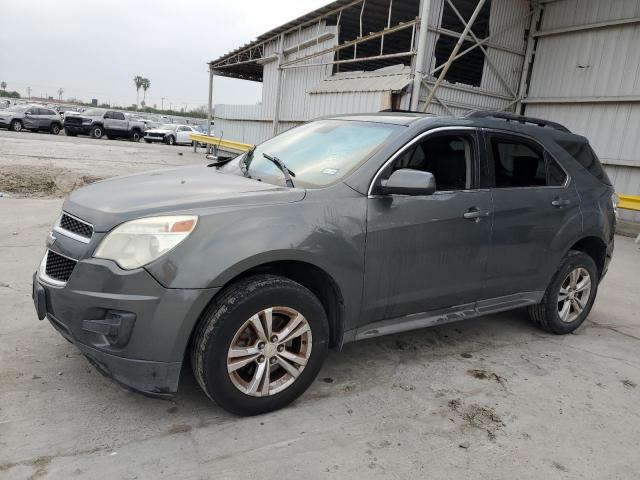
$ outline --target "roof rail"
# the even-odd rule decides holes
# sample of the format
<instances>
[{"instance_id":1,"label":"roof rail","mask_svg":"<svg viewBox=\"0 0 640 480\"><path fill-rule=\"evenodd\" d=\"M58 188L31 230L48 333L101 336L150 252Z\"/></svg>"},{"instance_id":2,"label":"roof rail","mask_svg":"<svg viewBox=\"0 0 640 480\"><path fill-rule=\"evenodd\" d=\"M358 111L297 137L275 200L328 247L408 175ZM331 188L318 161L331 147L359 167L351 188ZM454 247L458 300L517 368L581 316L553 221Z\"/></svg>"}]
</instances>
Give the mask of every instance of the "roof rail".
<instances>
[{"instance_id":1,"label":"roof rail","mask_svg":"<svg viewBox=\"0 0 640 480\"><path fill-rule=\"evenodd\" d=\"M492 111L472 111L465 115L466 118L493 118L516 122L533 124L542 127L549 127L561 131L571 133L569 129L558 123L551 121L530 117L508 113Z\"/></svg>"}]
</instances>

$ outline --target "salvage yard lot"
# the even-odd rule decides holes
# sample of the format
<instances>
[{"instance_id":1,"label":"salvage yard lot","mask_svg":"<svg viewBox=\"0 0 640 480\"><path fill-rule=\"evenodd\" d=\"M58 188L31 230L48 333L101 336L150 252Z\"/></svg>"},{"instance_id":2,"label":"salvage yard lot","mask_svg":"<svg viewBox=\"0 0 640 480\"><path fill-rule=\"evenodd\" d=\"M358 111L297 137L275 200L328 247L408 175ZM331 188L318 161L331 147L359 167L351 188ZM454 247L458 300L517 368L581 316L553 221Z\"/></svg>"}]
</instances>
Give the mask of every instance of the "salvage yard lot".
<instances>
[{"instance_id":1,"label":"salvage yard lot","mask_svg":"<svg viewBox=\"0 0 640 480\"><path fill-rule=\"evenodd\" d=\"M573 478L640 478L640 313L640 251L630 238L617 237L615 256L590 316L576 334L559 337L543 333L528 322L526 312L517 311L347 345L342 352L331 352L315 384L289 408L259 417L237 418L212 405L198 387L188 367L183 369L179 394L171 400L152 399L128 392L103 377L45 321L38 322L31 301L31 278L44 250L44 240L61 207L63 194L77 185L109 176L205 161L203 154L194 154L191 148L1 131L0 136L0 191L12 190L0 200L0 410L0 478L180 478L269 478L298 475L307 478L483 478L506 479Z\"/></svg>"}]
</instances>

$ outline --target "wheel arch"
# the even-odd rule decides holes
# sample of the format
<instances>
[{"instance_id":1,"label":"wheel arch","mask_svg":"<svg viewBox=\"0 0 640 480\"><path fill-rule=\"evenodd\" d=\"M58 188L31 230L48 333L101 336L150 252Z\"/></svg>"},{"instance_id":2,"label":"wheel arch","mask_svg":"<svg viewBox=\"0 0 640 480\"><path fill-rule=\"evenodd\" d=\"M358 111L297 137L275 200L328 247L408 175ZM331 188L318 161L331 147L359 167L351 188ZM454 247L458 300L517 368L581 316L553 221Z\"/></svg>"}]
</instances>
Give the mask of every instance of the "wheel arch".
<instances>
[{"instance_id":1,"label":"wheel arch","mask_svg":"<svg viewBox=\"0 0 640 480\"><path fill-rule=\"evenodd\" d=\"M221 293L229 286L244 278L254 275L263 274L274 274L295 281L310 290L319 300L323 306L328 320L330 332L330 338L329 347L334 348L340 348L342 344L345 323L344 298L340 286L332 276L324 269L308 261L296 260L276 260L254 265L246 268L232 276L226 275L226 279L217 293L208 303L215 301ZM200 321L199 319L193 327L190 337L192 338Z\"/></svg>"},{"instance_id":2,"label":"wheel arch","mask_svg":"<svg viewBox=\"0 0 640 480\"><path fill-rule=\"evenodd\" d=\"M605 267L607 246L605 242L599 237L591 235L592 236L586 236L573 243L569 250L574 250L582 252L590 256L596 264L599 276L601 276Z\"/></svg>"}]
</instances>

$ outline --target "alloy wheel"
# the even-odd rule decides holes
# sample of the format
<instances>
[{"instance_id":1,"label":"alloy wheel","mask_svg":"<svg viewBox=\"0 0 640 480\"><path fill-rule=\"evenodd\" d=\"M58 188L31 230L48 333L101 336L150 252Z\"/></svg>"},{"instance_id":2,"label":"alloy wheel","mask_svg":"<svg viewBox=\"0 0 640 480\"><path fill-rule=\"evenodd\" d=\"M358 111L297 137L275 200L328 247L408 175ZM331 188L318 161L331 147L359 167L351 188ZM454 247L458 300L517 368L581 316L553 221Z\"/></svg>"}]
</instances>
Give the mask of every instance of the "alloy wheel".
<instances>
[{"instance_id":1,"label":"alloy wheel","mask_svg":"<svg viewBox=\"0 0 640 480\"><path fill-rule=\"evenodd\" d=\"M590 298L591 286L591 277L587 269L581 267L577 267L570 272L561 284L558 296L558 314L562 322L570 323L576 320L586 307Z\"/></svg>"},{"instance_id":2,"label":"alloy wheel","mask_svg":"<svg viewBox=\"0 0 640 480\"><path fill-rule=\"evenodd\" d=\"M250 318L239 328L232 341L227 354L227 371L234 386L247 395L261 397L273 395L284 390L294 383L305 367L311 355L312 341L312 332L307 319L297 310L286 307L270 307L257 313Z\"/></svg>"}]
</instances>

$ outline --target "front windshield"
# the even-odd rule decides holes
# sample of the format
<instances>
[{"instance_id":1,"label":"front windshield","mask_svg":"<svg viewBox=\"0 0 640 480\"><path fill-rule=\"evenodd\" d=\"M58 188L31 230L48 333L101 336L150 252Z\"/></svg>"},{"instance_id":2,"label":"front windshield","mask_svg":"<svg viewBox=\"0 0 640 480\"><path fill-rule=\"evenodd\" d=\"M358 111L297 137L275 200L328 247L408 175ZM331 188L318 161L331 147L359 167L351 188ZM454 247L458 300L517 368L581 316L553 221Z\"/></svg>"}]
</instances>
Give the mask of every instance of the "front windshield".
<instances>
[{"instance_id":1,"label":"front windshield","mask_svg":"<svg viewBox=\"0 0 640 480\"><path fill-rule=\"evenodd\" d=\"M14 106L7 108L6 111L11 112L22 112L26 111L29 107L28 105L14 105Z\"/></svg>"},{"instance_id":2,"label":"front windshield","mask_svg":"<svg viewBox=\"0 0 640 480\"><path fill-rule=\"evenodd\" d=\"M83 115L88 116L100 116L104 114L106 110L102 109L88 109L83 112Z\"/></svg>"},{"instance_id":3,"label":"front windshield","mask_svg":"<svg viewBox=\"0 0 640 480\"><path fill-rule=\"evenodd\" d=\"M164 124L160 126L160 129L167 130L175 131L177 127L177 125L173 124Z\"/></svg>"},{"instance_id":4,"label":"front windshield","mask_svg":"<svg viewBox=\"0 0 640 480\"><path fill-rule=\"evenodd\" d=\"M274 163L264 158L263 154L278 157L295 176L294 181L296 187L319 188L335 183L350 173L366 160L395 133L401 131L404 127L391 124L358 121L336 120L318 120L292 129L257 146L252 153L243 155L239 162L246 162L248 176L284 185L285 181L282 173Z\"/></svg>"}]
</instances>

